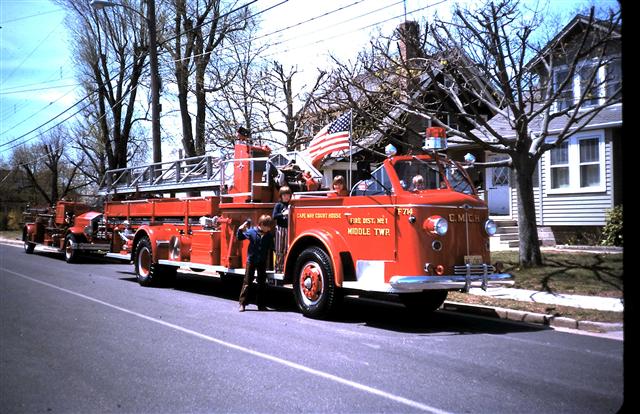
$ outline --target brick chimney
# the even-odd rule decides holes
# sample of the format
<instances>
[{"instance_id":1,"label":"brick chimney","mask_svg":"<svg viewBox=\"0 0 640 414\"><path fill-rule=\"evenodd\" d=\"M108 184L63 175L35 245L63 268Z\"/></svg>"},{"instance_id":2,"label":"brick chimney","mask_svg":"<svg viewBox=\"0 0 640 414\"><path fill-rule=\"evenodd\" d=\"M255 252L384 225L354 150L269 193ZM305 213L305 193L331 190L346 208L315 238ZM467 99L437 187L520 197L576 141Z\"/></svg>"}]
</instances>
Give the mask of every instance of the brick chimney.
<instances>
[{"instance_id":1,"label":"brick chimney","mask_svg":"<svg viewBox=\"0 0 640 414\"><path fill-rule=\"evenodd\" d=\"M419 24L414 21L406 21L398 26L399 40L399 47L402 61L410 64L412 59L422 56L422 51L420 50L419 35Z\"/></svg>"}]
</instances>

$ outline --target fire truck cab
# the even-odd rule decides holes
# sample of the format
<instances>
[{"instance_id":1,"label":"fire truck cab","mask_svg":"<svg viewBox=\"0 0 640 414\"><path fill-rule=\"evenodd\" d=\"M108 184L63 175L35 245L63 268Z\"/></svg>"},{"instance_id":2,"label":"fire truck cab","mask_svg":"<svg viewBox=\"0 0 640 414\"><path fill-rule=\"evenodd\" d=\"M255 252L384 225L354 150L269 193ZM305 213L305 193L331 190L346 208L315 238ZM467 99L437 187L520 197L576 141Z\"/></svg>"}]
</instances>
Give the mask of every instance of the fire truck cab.
<instances>
[{"instance_id":1,"label":"fire truck cab","mask_svg":"<svg viewBox=\"0 0 640 414\"><path fill-rule=\"evenodd\" d=\"M451 290L467 291L472 286L486 287L501 283L511 283L511 275L501 272L501 264L491 263L489 238L495 231L495 223L489 219L487 206L478 196L464 165L434 151L421 155L391 156L372 172L354 184L348 196L336 196L330 191L295 191L290 203L287 251L282 269L275 269L272 261L269 265L268 278L271 283L291 287L300 310L309 317L325 317L335 311L343 293L396 295L411 309L432 311L440 307ZM237 142L233 159L220 161L186 160L141 178L132 169L119 171L106 193L140 190L142 182L155 182L150 188L172 190L197 187L191 184L200 173L208 177L199 188L212 189L216 195L179 198L138 198L131 200L108 202L105 206L105 220L112 232L112 256L133 260L139 283L146 286L175 277L177 270L203 272L213 275L244 275L247 246L236 239L236 229L244 222L272 212L278 188L275 176L282 176L291 163L275 162L268 148ZM122 231L125 220L134 228L129 237L117 237L116 232ZM127 184L114 191L114 182L136 183L133 187ZM208 169L194 170L194 165L213 165Z\"/></svg>"}]
</instances>

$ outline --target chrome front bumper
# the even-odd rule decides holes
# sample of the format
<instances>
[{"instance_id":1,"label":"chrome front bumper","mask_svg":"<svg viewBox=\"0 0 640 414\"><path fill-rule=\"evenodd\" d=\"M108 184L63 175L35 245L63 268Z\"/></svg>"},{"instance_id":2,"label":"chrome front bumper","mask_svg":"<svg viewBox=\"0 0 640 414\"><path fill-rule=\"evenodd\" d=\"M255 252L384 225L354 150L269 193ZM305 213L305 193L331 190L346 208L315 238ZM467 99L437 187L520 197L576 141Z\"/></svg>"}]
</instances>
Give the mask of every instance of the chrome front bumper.
<instances>
[{"instance_id":1,"label":"chrome front bumper","mask_svg":"<svg viewBox=\"0 0 640 414\"><path fill-rule=\"evenodd\" d=\"M432 276L393 276L389 282L394 290L400 292L407 292L427 290L460 289L467 292L472 287L480 287L484 289L488 287L510 285L514 284L512 275L507 273L491 273L493 274L471 275L454 275Z\"/></svg>"}]
</instances>

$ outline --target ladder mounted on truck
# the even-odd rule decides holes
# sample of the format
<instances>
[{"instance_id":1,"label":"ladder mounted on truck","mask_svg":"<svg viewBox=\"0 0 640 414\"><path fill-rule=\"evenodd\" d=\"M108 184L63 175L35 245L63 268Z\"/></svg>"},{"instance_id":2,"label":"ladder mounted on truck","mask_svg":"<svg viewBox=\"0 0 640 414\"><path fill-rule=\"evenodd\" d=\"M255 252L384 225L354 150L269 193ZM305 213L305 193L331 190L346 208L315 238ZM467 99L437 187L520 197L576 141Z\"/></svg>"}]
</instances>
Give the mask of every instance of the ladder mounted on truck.
<instances>
[{"instance_id":1,"label":"ladder mounted on truck","mask_svg":"<svg viewBox=\"0 0 640 414\"><path fill-rule=\"evenodd\" d=\"M157 192L158 193L167 192L197 190L206 188L214 191L219 190L220 185L225 179L221 176L223 172L221 158L207 155L167 162L155 163L118 169L108 170L99 186L98 194L103 195L127 194Z\"/></svg>"},{"instance_id":2,"label":"ladder mounted on truck","mask_svg":"<svg viewBox=\"0 0 640 414\"><path fill-rule=\"evenodd\" d=\"M165 162L148 164L118 169L108 170L99 186L98 195L158 193L210 190L219 195L224 195L230 187L238 186L234 179L239 174L247 172L246 177L249 181L248 185L241 194L237 188L231 195L238 197L244 195L254 200L254 187L267 187L271 185L270 180L275 180L273 184L278 184L277 177L295 163L299 171L310 171L313 178L320 179L322 175L309 161L298 152L291 152L284 154L276 154L263 157L248 157L236 149L236 157L228 158L206 155Z\"/></svg>"}]
</instances>

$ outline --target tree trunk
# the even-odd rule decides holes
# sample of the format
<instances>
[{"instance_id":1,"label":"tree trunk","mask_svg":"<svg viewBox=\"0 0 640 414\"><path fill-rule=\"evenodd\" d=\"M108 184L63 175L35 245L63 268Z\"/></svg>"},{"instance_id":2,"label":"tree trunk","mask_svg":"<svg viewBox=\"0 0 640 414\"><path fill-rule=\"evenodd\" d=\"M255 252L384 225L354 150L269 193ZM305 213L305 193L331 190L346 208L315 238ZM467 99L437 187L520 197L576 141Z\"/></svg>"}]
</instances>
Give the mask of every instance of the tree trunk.
<instances>
[{"instance_id":1,"label":"tree trunk","mask_svg":"<svg viewBox=\"0 0 640 414\"><path fill-rule=\"evenodd\" d=\"M535 169L535 161L531 160L527 158L526 160L522 160L516 164L516 172L518 204L519 257L520 267L533 267L542 265L542 259L539 240L537 230L535 204L533 186L533 173Z\"/></svg>"},{"instance_id":2,"label":"tree trunk","mask_svg":"<svg viewBox=\"0 0 640 414\"><path fill-rule=\"evenodd\" d=\"M180 110L183 136L182 140L186 158L192 157L196 155L196 151L193 138L192 121L188 109L188 72L183 68L176 70L176 74L178 90L178 99Z\"/></svg>"},{"instance_id":3,"label":"tree trunk","mask_svg":"<svg viewBox=\"0 0 640 414\"><path fill-rule=\"evenodd\" d=\"M196 118L195 155L205 155L206 151L205 127L206 115L206 92L204 83L205 81L205 76L206 62L203 61L203 57L199 57L197 61L195 93L196 97Z\"/></svg>"}]
</instances>

